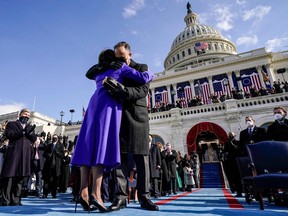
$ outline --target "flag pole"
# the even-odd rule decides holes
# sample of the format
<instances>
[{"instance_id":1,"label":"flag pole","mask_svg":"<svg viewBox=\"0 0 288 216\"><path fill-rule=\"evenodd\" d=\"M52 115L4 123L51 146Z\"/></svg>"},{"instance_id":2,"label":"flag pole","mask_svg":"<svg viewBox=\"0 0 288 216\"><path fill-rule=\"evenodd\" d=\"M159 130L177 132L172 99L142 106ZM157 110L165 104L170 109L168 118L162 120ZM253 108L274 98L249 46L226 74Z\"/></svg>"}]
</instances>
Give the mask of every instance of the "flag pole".
<instances>
[{"instance_id":1,"label":"flag pole","mask_svg":"<svg viewBox=\"0 0 288 216\"><path fill-rule=\"evenodd\" d=\"M35 111L36 99L36 95L34 98L32 111L34 112Z\"/></svg>"}]
</instances>

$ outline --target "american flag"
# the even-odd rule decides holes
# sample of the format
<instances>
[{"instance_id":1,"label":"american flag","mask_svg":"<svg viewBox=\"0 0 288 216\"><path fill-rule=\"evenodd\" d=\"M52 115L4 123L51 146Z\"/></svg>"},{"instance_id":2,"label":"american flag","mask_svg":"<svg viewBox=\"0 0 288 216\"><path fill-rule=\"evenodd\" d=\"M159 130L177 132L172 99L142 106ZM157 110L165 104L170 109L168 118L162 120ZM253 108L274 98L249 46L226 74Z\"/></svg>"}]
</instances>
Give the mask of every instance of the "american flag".
<instances>
[{"instance_id":1,"label":"american flag","mask_svg":"<svg viewBox=\"0 0 288 216\"><path fill-rule=\"evenodd\" d=\"M179 86L177 89L177 95L182 108L187 108L188 106L188 104L187 99L188 99L186 95L187 92L185 90L186 86L185 88L181 87L184 86L184 83L181 83L177 86Z\"/></svg>"},{"instance_id":2,"label":"american flag","mask_svg":"<svg viewBox=\"0 0 288 216\"><path fill-rule=\"evenodd\" d=\"M219 81L216 80L214 81L213 82L214 93L216 94L218 98L222 95L225 94L229 96L230 96L230 92L229 83L227 79L225 78ZM228 83L225 83L226 82Z\"/></svg>"},{"instance_id":3,"label":"american flag","mask_svg":"<svg viewBox=\"0 0 288 216\"><path fill-rule=\"evenodd\" d=\"M254 86L255 89L258 90L262 87L261 84L259 77L257 73L253 72L252 74L248 75L245 74L241 76L242 83L244 90L244 92L246 92L250 93L250 87L253 86Z\"/></svg>"},{"instance_id":4,"label":"american flag","mask_svg":"<svg viewBox=\"0 0 288 216\"><path fill-rule=\"evenodd\" d=\"M188 101L192 99L192 91L190 86L186 86L184 89L184 91L185 97Z\"/></svg>"},{"instance_id":5,"label":"american flag","mask_svg":"<svg viewBox=\"0 0 288 216\"><path fill-rule=\"evenodd\" d=\"M165 103L165 104L169 102L168 95L167 89L166 91L165 89L161 92L157 91L155 94L155 103L157 104L154 104L158 107L162 104L160 103Z\"/></svg>"},{"instance_id":6,"label":"american flag","mask_svg":"<svg viewBox=\"0 0 288 216\"><path fill-rule=\"evenodd\" d=\"M196 51L203 51L207 49L208 47L208 43L204 42L196 42L194 45Z\"/></svg>"},{"instance_id":7,"label":"american flag","mask_svg":"<svg viewBox=\"0 0 288 216\"><path fill-rule=\"evenodd\" d=\"M183 108L187 108L188 107L188 103L186 99L185 98L181 98L180 101L181 107Z\"/></svg>"},{"instance_id":8,"label":"american flag","mask_svg":"<svg viewBox=\"0 0 288 216\"><path fill-rule=\"evenodd\" d=\"M184 98L185 96L184 92L182 87L178 87L177 90L177 96L180 100L180 98Z\"/></svg>"}]
</instances>

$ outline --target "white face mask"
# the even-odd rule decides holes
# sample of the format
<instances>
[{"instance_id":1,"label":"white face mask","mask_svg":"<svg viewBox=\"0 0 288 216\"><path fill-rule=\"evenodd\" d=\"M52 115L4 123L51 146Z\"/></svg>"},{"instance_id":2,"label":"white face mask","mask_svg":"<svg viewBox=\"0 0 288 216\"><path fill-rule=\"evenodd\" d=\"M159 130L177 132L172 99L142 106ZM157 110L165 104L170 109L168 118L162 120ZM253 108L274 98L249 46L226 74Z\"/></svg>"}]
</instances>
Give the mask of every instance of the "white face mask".
<instances>
[{"instance_id":1,"label":"white face mask","mask_svg":"<svg viewBox=\"0 0 288 216\"><path fill-rule=\"evenodd\" d=\"M245 123L249 126L247 127L250 127L254 125L253 121L248 121Z\"/></svg>"},{"instance_id":2,"label":"white face mask","mask_svg":"<svg viewBox=\"0 0 288 216\"><path fill-rule=\"evenodd\" d=\"M283 115L282 115L278 113L274 114L275 121L276 120L282 120L283 119Z\"/></svg>"}]
</instances>

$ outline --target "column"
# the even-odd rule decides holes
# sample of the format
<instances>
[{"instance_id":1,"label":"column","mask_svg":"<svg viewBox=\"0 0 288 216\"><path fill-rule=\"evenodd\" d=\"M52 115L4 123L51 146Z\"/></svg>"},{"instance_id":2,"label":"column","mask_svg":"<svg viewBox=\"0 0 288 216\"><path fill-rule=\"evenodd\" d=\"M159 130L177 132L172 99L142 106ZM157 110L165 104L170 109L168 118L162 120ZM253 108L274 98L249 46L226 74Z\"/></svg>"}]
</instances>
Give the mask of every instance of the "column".
<instances>
[{"instance_id":1,"label":"column","mask_svg":"<svg viewBox=\"0 0 288 216\"><path fill-rule=\"evenodd\" d=\"M151 92L152 102L151 107L152 109L155 105L155 88L151 88Z\"/></svg>"},{"instance_id":2,"label":"column","mask_svg":"<svg viewBox=\"0 0 288 216\"><path fill-rule=\"evenodd\" d=\"M214 95L214 90L212 80L212 76L208 76L208 78L210 93L211 94L210 97L213 93Z\"/></svg>"},{"instance_id":3,"label":"column","mask_svg":"<svg viewBox=\"0 0 288 216\"><path fill-rule=\"evenodd\" d=\"M261 87L266 88L266 85L263 78L262 70L261 66L258 66L256 67L258 74L261 84Z\"/></svg>"},{"instance_id":4,"label":"column","mask_svg":"<svg viewBox=\"0 0 288 216\"><path fill-rule=\"evenodd\" d=\"M195 95L194 83L194 80L189 80L191 90L192 96L193 99Z\"/></svg>"},{"instance_id":5,"label":"column","mask_svg":"<svg viewBox=\"0 0 288 216\"><path fill-rule=\"evenodd\" d=\"M230 72L227 72L227 74L229 82L230 87L230 91L235 87L234 84L232 77L232 71L228 71Z\"/></svg>"},{"instance_id":6,"label":"column","mask_svg":"<svg viewBox=\"0 0 288 216\"><path fill-rule=\"evenodd\" d=\"M271 64L266 64L265 67L266 67L266 71L267 71L271 86L273 86L274 81L276 81L275 74L273 70L271 68Z\"/></svg>"},{"instance_id":7,"label":"column","mask_svg":"<svg viewBox=\"0 0 288 216\"><path fill-rule=\"evenodd\" d=\"M166 86L168 93L168 97L169 103L173 104L172 103L171 92L170 88L170 84L168 85L166 85Z\"/></svg>"},{"instance_id":8,"label":"column","mask_svg":"<svg viewBox=\"0 0 288 216\"><path fill-rule=\"evenodd\" d=\"M244 91L242 84L242 83L240 75L240 70L236 70L235 73L237 79L237 83L239 88L238 90L242 89ZM239 81L238 79L239 77Z\"/></svg>"},{"instance_id":9,"label":"column","mask_svg":"<svg viewBox=\"0 0 288 216\"><path fill-rule=\"evenodd\" d=\"M174 103L175 103L178 98L177 89L177 84L172 84L173 86L173 90L175 91L175 95L173 95Z\"/></svg>"}]
</instances>

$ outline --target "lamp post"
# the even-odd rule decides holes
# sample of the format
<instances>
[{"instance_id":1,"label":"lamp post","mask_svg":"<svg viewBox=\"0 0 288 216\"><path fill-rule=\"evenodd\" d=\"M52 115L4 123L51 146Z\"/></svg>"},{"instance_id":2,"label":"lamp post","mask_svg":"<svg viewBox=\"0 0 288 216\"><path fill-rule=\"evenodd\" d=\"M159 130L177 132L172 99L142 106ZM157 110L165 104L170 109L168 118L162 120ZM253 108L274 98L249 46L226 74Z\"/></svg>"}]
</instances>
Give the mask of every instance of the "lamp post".
<instances>
[{"instance_id":1,"label":"lamp post","mask_svg":"<svg viewBox=\"0 0 288 216\"><path fill-rule=\"evenodd\" d=\"M72 124L73 117L73 113L76 111L74 109L70 109L69 111L71 114L71 120L70 120Z\"/></svg>"},{"instance_id":2,"label":"lamp post","mask_svg":"<svg viewBox=\"0 0 288 216\"><path fill-rule=\"evenodd\" d=\"M277 70L277 74L282 74L283 81L286 82L284 75L285 71L286 73L286 68L281 68Z\"/></svg>"},{"instance_id":3,"label":"lamp post","mask_svg":"<svg viewBox=\"0 0 288 216\"><path fill-rule=\"evenodd\" d=\"M65 113L63 112L65 111L61 111L60 114L61 118L60 123L61 126L62 124L62 119Z\"/></svg>"}]
</instances>

